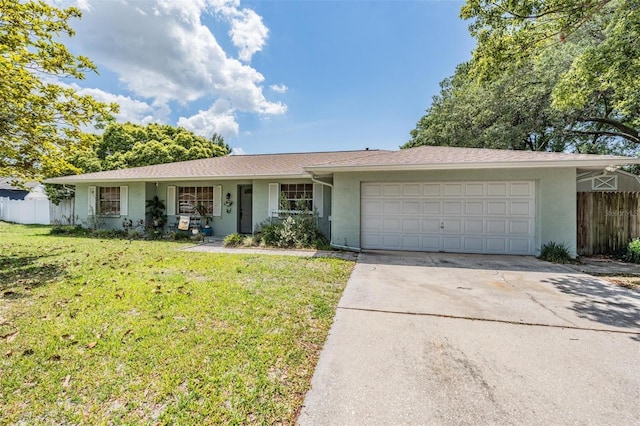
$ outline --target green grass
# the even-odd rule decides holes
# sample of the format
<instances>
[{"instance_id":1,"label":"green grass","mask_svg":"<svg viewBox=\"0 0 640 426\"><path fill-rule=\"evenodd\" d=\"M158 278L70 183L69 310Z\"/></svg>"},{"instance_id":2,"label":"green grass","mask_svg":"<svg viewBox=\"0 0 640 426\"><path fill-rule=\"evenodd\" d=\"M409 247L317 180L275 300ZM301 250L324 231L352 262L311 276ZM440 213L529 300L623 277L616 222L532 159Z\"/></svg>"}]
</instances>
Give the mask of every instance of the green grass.
<instances>
[{"instance_id":1,"label":"green grass","mask_svg":"<svg viewBox=\"0 0 640 426\"><path fill-rule=\"evenodd\" d=\"M97 239L51 236L47 227L0 224L0 423L47 424L231 424L294 423L333 318L336 305L353 266L351 262L329 259L182 252L180 243Z\"/></svg>"}]
</instances>

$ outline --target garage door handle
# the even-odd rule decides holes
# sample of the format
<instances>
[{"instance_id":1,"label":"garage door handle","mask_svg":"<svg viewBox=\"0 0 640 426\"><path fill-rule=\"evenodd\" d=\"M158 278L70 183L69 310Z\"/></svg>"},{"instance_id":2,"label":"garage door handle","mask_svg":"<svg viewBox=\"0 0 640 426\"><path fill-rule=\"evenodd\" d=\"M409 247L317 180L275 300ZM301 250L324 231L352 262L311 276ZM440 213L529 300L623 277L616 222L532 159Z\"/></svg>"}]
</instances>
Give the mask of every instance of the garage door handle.
<instances>
[{"instance_id":1,"label":"garage door handle","mask_svg":"<svg viewBox=\"0 0 640 426\"><path fill-rule=\"evenodd\" d=\"M444 223L441 223L440 226L441 229L444 229Z\"/></svg>"}]
</instances>

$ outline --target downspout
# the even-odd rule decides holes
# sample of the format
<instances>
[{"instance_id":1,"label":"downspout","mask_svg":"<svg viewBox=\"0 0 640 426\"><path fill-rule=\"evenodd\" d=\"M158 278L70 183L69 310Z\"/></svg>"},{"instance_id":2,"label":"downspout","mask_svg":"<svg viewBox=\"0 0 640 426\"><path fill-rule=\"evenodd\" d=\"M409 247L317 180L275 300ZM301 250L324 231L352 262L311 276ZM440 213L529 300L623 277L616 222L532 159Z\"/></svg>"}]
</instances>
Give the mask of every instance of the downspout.
<instances>
[{"instance_id":1,"label":"downspout","mask_svg":"<svg viewBox=\"0 0 640 426\"><path fill-rule=\"evenodd\" d=\"M319 180L311 173L311 179L314 183L318 183L331 188L331 205L332 211L334 206L334 194L333 185ZM341 250L351 251L361 253L361 249L357 247L353 247L342 245L335 244L332 242L329 243L331 247ZM333 221L330 221L330 241L332 237L332 233Z\"/></svg>"}]
</instances>

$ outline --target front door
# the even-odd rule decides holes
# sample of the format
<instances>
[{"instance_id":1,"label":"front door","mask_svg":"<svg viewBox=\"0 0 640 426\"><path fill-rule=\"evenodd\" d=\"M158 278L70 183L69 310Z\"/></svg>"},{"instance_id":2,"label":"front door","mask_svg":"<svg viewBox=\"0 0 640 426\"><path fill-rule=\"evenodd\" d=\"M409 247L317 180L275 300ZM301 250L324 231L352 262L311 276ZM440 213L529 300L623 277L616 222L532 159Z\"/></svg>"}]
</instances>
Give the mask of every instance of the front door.
<instances>
[{"instance_id":1,"label":"front door","mask_svg":"<svg viewBox=\"0 0 640 426\"><path fill-rule=\"evenodd\" d=\"M238 187L239 199L239 207L238 211L239 217L239 227L238 232L244 234L250 234L253 232L252 227L252 185L241 185Z\"/></svg>"}]
</instances>

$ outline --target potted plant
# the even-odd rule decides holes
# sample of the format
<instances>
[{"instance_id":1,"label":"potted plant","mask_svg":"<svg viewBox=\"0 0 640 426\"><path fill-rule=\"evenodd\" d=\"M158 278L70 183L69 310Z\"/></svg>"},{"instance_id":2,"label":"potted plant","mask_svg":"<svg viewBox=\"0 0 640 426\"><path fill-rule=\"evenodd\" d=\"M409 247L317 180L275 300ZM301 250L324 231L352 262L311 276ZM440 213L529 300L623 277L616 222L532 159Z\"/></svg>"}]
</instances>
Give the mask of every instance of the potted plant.
<instances>
[{"instance_id":1,"label":"potted plant","mask_svg":"<svg viewBox=\"0 0 640 426\"><path fill-rule=\"evenodd\" d=\"M201 231L204 236L213 236L213 230L210 226L209 221L208 210L206 206L202 204L195 205L195 209L198 213L201 219ZM202 221L204 221L204 226L202 226Z\"/></svg>"},{"instance_id":2,"label":"potted plant","mask_svg":"<svg viewBox=\"0 0 640 426\"><path fill-rule=\"evenodd\" d=\"M164 202L157 197L159 196L155 196L151 199L146 201L146 205L147 215L149 216L154 228L158 228L163 227L166 222L167 217L165 213L166 208Z\"/></svg>"}]
</instances>

